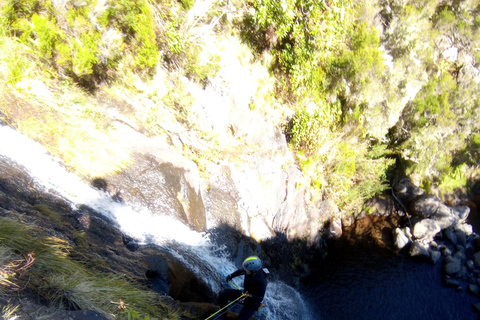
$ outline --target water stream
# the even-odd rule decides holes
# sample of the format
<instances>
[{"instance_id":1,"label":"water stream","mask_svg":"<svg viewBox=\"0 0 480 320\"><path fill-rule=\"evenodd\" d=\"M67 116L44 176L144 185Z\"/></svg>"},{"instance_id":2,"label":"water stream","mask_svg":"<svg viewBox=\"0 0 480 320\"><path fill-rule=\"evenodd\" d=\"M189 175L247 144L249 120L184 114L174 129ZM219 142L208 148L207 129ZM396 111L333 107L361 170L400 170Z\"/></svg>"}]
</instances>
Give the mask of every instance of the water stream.
<instances>
[{"instance_id":1,"label":"water stream","mask_svg":"<svg viewBox=\"0 0 480 320\"><path fill-rule=\"evenodd\" d=\"M5 157L25 167L36 183L44 187L47 191L60 195L75 207L82 204L90 207L116 222L121 230L141 243L147 244L154 244L169 252L206 282L215 293L221 289L223 279L238 268L228 257L223 248L214 245L209 239L206 233L193 231L181 222L171 217L152 214L148 209L141 207L135 207L114 201L108 194L93 188L74 175L65 170L58 160L48 155L45 148L6 126L0 126L0 157ZM301 295L293 288L280 281L276 281L269 284L262 311L262 317L268 316L271 320L295 319L306 320L313 319Z\"/></svg>"}]
</instances>

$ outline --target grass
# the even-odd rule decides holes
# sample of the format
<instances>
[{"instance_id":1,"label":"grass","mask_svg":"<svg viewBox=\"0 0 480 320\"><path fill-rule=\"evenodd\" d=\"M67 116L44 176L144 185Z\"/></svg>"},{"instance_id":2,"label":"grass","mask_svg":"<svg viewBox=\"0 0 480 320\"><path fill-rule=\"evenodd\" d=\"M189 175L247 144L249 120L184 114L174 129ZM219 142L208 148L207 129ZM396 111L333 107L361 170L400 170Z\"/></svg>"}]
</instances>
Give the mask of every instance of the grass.
<instances>
[{"instance_id":1,"label":"grass","mask_svg":"<svg viewBox=\"0 0 480 320\"><path fill-rule=\"evenodd\" d=\"M20 294L24 290L29 290L35 292L49 304L58 308L71 308L97 311L109 316L113 314L121 314L117 302L121 300L127 306L145 315L155 316L164 315L172 319L179 319L179 316L171 316L176 313L154 293L124 277L107 273L98 272L88 269L80 262L74 260L69 257L70 251L74 249L65 241L61 239L47 236L32 227L27 227L15 221L5 218L0 218L0 289L2 294L16 292Z\"/></svg>"}]
</instances>

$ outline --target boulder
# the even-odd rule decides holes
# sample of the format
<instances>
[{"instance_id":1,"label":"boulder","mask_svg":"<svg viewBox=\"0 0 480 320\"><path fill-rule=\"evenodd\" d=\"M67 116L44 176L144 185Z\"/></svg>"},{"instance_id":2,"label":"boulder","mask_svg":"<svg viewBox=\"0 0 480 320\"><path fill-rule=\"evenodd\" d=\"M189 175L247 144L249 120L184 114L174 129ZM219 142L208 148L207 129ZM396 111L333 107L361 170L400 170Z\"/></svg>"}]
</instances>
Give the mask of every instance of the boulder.
<instances>
[{"instance_id":1,"label":"boulder","mask_svg":"<svg viewBox=\"0 0 480 320\"><path fill-rule=\"evenodd\" d=\"M450 275L454 275L460 272L461 270L461 261L458 259L453 258L453 260L452 261L447 263L444 267L445 274Z\"/></svg>"},{"instance_id":2,"label":"boulder","mask_svg":"<svg viewBox=\"0 0 480 320\"><path fill-rule=\"evenodd\" d=\"M411 236L410 229L407 227L403 229L397 228L394 231L394 242L397 249L400 250L407 246L407 245L411 243ZM410 234L410 237L407 235Z\"/></svg>"},{"instance_id":3,"label":"boulder","mask_svg":"<svg viewBox=\"0 0 480 320\"><path fill-rule=\"evenodd\" d=\"M342 235L342 220L338 218L337 218L330 221L327 232L328 232L328 238L335 239L339 239Z\"/></svg>"},{"instance_id":4,"label":"boulder","mask_svg":"<svg viewBox=\"0 0 480 320\"><path fill-rule=\"evenodd\" d=\"M456 244L457 244L457 237L453 230L454 229L449 228L445 230L444 231L444 235L446 239L448 239L451 243Z\"/></svg>"},{"instance_id":5,"label":"boulder","mask_svg":"<svg viewBox=\"0 0 480 320\"><path fill-rule=\"evenodd\" d=\"M430 261L434 264L438 263L437 262L441 257L441 253L439 251L435 250L429 250L430 254Z\"/></svg>"},{"instance_id":6,"label":"boulder","mask_svg":"<svg viewBox=\"0 0 480 320\"><path fill-rule=\"evenodd\" d=\"M434 220L428 219L423 219L415 224L413 228L413 235L416 239L425 240L429 242L432 241L436 234L441 231L440 227L439 226Z\"/></svg>"},{"instance_id":7,"label":"boulder","mask_svg":"<svg viewBox=\"0 0 480 320\"><path fill-rule=\"evenodd\" d=\"M410 256L415 257L419 257L430 258L430 253L427 247L420 242L418 241L414 241L410 247L410 253L409 251Z\"/></svg>"},{"instance_id":8,"label":"boulder","mask_svg":"<svg viewBox=\"0 0 480 320\"><path fill-rule=\"evenodd\" d=\"M467 292L473 295L478 295L479 293L479 286L474 284L470 284L467 289Z\"/></svg>"},{"instance_id":9,"label":"boulder","mask_svg":"<svg viewBox=\"0 0 480 320\"><path fill-rule=\"evenodd\" d=\"M470 212L470 208L467 206L461 206L459 207L455 207L451 208L452 212L459 222L465 222Z\"/></svg>"},{"instance_id":10,"label":"boulder","mask_svg":"<svg viewBox=\"0 0 480 320\"><path fill-rule=\"evenodd\" d=\"M440 204L437 209L435 213L431 218L437 222L442 230L450 227L454 225L458 222L458 220L452 211L452 208L449 207L443 204Z\"/></svg>"},{"instance_id":11,"label":"boulder","mask_svg":"<svg viewBox=\"0 0 480 320\"><path fill-rule=\"evenodd\" d=\"M405 178L396 183L394 187L395 192L400 199L408 202L414 199L419 196L423 195L424 193L422 189L413 184L411 180L409 178Z\"/></svg>"},{"instance_id":12,"label":"boulder","mask_svg":"<svg viewBox=\"0 0 480 320\"><path fill-rule=\"evenodd\" d=\"M423 218L429 218L433 216L437 211L440 205L442 204L440 199L433 195L424 194L420 196L412 202L411 206L411 210L412 214L418 217Z\"/></svg>"},{"instance_id":13,"label":"boulder","mask_svg":"<svg viewBox=\"0 0 480 320\"><path fill-rule=\"evenodd\" d=\"M443 284L448 287L456 288L460 287L460 285L459 281L448 277L445 277L443 280Z\"/></svg>"}]
</instances>

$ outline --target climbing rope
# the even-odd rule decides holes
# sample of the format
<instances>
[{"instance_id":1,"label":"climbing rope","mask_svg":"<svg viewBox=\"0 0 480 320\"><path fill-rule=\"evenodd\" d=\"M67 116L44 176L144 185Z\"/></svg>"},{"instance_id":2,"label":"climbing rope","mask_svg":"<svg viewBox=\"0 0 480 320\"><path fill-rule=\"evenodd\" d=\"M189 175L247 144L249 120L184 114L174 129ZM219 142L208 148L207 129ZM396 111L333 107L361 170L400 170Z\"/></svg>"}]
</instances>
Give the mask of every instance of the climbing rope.
<instances>
[{"instance_id":1,"label":"climbing rope","mask_svg":"<svg viewBox=\"0 0 480 320\"><path fill-rule=\"evenodd\" d=\"M222 308L204 320L214 319L216 319L212 317L214 317L220 313L224 310L226 311L231 305L232 307L234 303L241 299L246 297L249 294L245 293L239 297Z\"/></svg>"},{"instance_id":2,"label":"climbing rope","mask_svg":"<svg viewBox=\"0 0 480 320\"><path fill-rule=\"evenodd\" d=\"M231 281L229 281L229 284L235 287L236 289L241 290L241 289L235 282ZM265 312L259 310L256 312L259 312L267 318L265 319L272 320ZM260 307L259 308L259 309L263 307L264 307L263 302Z\"/></svg>"}]
</instances>

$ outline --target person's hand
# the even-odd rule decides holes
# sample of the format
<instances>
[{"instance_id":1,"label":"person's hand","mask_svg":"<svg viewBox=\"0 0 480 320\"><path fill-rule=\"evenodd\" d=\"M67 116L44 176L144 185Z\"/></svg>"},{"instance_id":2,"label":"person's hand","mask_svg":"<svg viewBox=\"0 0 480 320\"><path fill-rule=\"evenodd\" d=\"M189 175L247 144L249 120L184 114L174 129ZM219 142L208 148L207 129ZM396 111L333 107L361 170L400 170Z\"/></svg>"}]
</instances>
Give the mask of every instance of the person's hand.
<instances>
[{"instance_id":1,"label":"person's hand","mask_svg":"<svg viewBox=\"0 0 480 320\"><path fill-rule=\"evenodd\" d=\"M226 281L227 283L231 281L232 280L232 276L230 275L229 274L226 278Z\"/></svg>"}]
</instances>

